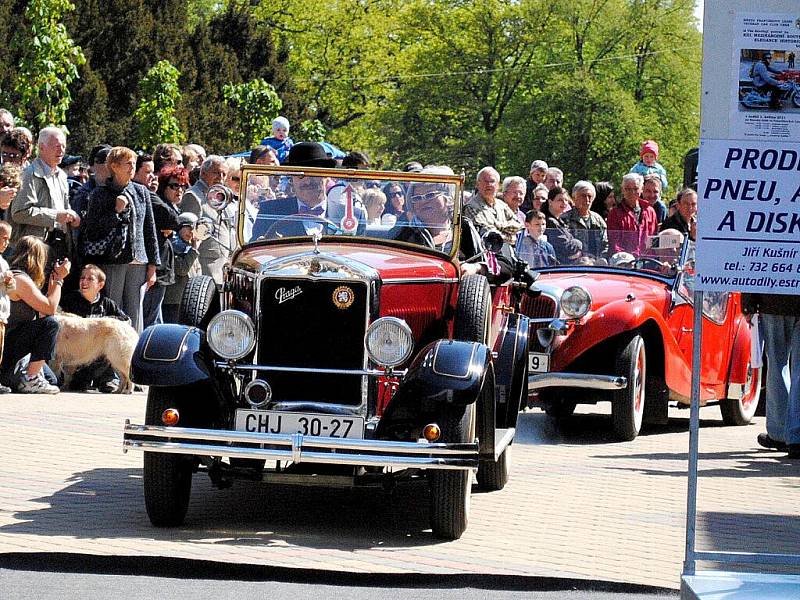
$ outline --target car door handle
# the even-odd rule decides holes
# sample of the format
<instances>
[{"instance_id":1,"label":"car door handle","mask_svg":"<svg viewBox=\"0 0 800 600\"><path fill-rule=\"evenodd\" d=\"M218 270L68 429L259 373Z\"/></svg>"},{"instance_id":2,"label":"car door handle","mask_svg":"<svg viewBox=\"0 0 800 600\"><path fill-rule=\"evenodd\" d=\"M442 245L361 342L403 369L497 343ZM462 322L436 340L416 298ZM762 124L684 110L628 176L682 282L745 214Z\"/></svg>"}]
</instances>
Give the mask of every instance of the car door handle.
<instances>
[{"instance_id":1,"label":"car door handle","mask_svg":"<svg viewBox=\"0 0 800 600\"><path fill-rule=\"evenodd\" d=\"M681 327L681 332L684 333L689 333L693 332L693 328L691 328Z\"/></svg>"}]
</instances>

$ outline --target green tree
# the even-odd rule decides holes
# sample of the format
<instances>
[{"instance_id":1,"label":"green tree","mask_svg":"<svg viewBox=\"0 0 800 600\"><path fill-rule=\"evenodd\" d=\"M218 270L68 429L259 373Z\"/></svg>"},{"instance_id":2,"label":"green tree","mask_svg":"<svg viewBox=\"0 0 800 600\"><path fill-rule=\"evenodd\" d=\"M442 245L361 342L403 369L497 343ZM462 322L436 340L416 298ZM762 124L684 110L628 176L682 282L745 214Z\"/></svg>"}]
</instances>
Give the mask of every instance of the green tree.
<instances>
[{"instance_id":1,"label":"green tree","mask_svg":"<svg viewBox=\"0 0 800 600\"><path fill-rule=\"evenodd\" d=\"M293 136L300 141L305 141L320 142L325 141L326 133L326 129L322 122L317 119L310 119L299 123L299 124L292 128Z\"/></svg>"},{"instance_id":2,"label":"green tree","mask_svg":"<svg viewBox=\"0 0 800 600\"><path fill-rule=\"evenodd\" d=\"M182 143L182 136L179 124L175 115L177 106L181 95L178 84L180 73L169 61L162 60L150 69L139 85L140 91L140 100L133 117L137 126L135 142L140 148L150 148L160 143Z\"/></svg>"},{"instance_id":3,"label":"green tree","mask_svg":"<svg viewBox=\"0 0 800 600\"><path fill-rule=\"evenodd\" d=\"M19 15L23 13L25 6L24 0L14 0L0 3L0 47L4 48L0 55L0 107L7 109L16 114L17 98L14 92L17 73L17 67L20 63L21 53L19 38L22 29L18 25Z\"/></svg>"},{"instance_id":4,"label":"green tree","mask_svg":"<svg viewBox=\"0 0 800 600\"><path fill-rule=\"evenodd\" d=\"M235 108L238 122L237 130L240 142L245 146L255 146L269 133L272 121L278 114L282 107L282 102L272 85L260 78L249 82L238 84L227 84L223 86L223 97L228 104Z\"/></svg>"},{"instance_id":5,"label":"green tree","mask_svg":"<svg viewBox=\"0 0 800 600\"><path fill-rule=\"evenodd\" d=\"M108 105L108 92L105 84L87 61L80 68L79 73L80 77L73 82L71 88L72 100L67 116L66 124L70 134L68 140L70 154L81 154L86 157L90 148L97 144L112 141L106 135L112 116L109 112ZM128 140L119 140L119 144L128 143Z\"/></svg>"},{"instance_id":6,"label":"green tree","mask_svg":"<svg viewBox=\"0 0 800 600\"><path fill-rule=\"evenodd\" d=\"M409 70L398 76L397 92L379 113L373 127L384 134L384 151L394 152L393 163L415 157L428 162L444 162L456 168L472 169L487 164L497 165L501 150L498 146L498 138L506 121L508 110L521 91L539 76L536 66L545 54L551 37L549 4L539 0L522 0L513 4L502 0L477 0L466 2L439 0L433 2L422 1L406 5L402 20L409 23L409 34L403 41L404 49L397 63Z\"/></svg>"},{"instance_id":7,"label":"green tree","mask_svg":"<svg viewBox=\"0 0 800 600\"><path fill-rule=\"evenodd\" d=\"M284 112L291 120L318 119L331 134L332 139L346 147L363 149L374 148L373 114L385 103L395 88L392 76L397 72L396 60L410 26L400 19L401 8L409 0L332 0L322 3L312 0L276 0L260 3L254 14L270 27L280 48L288 48L287 71L292 73L294 85L305 102L306 111L296 113L287 108ZM276 84L276 88L288 105L287 97Z\"/></svg>"},{"instance_id":8,"label":"green tree","mask_svg":"<svg viewBox=\"0 0 800 600\"><path fill-rule=\"evenodd\" d=\"M92 71L106 89L106 108L108 116L101 139L92 140L119 144L131 144L136 135L132 116L139 97L139 82L159 60L168 60L183 72L189 53L186 42L186 0L72 0L76 5L76 11L70 15L68 25L76 40L83 48ZM89 88L83 91L80 84L76 92L88 97L97 92L95 82L86 82ZM76 111L70 118L75 122L94 119L90 112L80 114ZM84 105L91 112L92 106Z\"/></svg>"},{"instance_id":9,"label":"green tree","mask_svg":"<svg viewBox=\"0 0 800 600\"><path fill-rule=\"evenodd\" d=\"M69 84L78 77L78 67L86 61L81 50L68 35L65 25L61 22L64 15L75 8L68 0L30 0L25 9L23 17L26 26L26 34L22 39L22 54L15 87L20 103L19 109L29 123L38 128L53 124L64 124L71 99Z\"/></svg>"},{"instance_id":10,"label":"green tree","mask_svg":"<svg viewBox=\"0 0 800 600\"><path fill-rule=\"evenodd\" d=\"M225 101L222 90L224 84L236 84L261 79L273 86L283 103L283 113L292 121L296 121L303 113L302 103L294 92L294 85L285 67L286 56L274 45L269 25L254 18L252 7L247 2L231 1L225 8L207 20L199 21L188 39L189 59L184 65L181 83L184 94L180 112L187 125L189 141L199 143L220 153L243 150L236 109Z\"/></svg>"}]
</instances>

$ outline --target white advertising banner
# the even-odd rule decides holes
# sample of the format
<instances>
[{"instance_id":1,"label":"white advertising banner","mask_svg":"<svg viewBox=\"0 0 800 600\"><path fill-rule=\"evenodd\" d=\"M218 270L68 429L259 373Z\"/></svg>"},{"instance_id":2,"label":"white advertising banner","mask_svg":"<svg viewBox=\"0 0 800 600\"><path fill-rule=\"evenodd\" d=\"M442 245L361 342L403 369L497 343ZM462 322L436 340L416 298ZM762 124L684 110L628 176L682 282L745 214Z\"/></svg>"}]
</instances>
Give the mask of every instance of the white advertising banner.
<instances>
[{"instance_id":1,"label":"white advertising banner","mask_svg":"<svg viewBox=\"0 0 800 600\"><path fill-rule=\"evenodd\" d=\"M781 141L800 140L800 70L795 65L800 49L800 3L796 14L736 13L732 62L732 80L729 139L756 139Z\"/></svg>"},{"instance_id":2,"label":"white advertising banner","mask_svg":"<svg viewBox=\"0 0 800 600\"><path fill-rule=\"evenodd\" d=\"M698 216L697 289L707 291L741 290L782 294L800 294L800 144L740 140L703 140L700 146L698 184Z\"/></svg>"}]
</instances>

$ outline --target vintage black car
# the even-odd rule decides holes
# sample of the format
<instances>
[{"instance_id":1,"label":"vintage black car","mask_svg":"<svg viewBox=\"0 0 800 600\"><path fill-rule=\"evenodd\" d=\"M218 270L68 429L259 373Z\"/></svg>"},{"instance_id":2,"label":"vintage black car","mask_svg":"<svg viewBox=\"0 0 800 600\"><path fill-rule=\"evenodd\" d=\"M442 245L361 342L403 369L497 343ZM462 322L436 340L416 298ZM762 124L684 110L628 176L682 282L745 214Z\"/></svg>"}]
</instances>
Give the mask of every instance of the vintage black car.
<instances>
[{"instance_id":1,"label":"vintage black car","mask_svg":"<svg viewBox=\"0 0 800 600\"><path fill-rule=\"evenodd\" d=\"M145 424L125 424L124 448L144 451L144 492L148 516L155 526L179 526L187 514L193 473L204 472L221 488L237 478L312 484L324 477L327 486L383 485L426 477L430 491L430 524L435 537L460 538L467 525L473 472L481 489L500 490L509 478L510 449L527 385L529 319L515 310L531 281L520 268L507 280L472 273L486 256L480 246L465 256L460 209L463 177L444 174L359 171L312 168L247 166L243 172L242 196L238 201L238 251L234 254L220 294L209 277L192 278L182 299L181 324L156 325L143 332L132 363L132 380L149 387ZM413 206L415 218L403 212L381 219L369 219L361 197L392 182L405 192L406 209ZM218 189L208 197L213 202L227 201Z\"/></svg>"}]
</instances>

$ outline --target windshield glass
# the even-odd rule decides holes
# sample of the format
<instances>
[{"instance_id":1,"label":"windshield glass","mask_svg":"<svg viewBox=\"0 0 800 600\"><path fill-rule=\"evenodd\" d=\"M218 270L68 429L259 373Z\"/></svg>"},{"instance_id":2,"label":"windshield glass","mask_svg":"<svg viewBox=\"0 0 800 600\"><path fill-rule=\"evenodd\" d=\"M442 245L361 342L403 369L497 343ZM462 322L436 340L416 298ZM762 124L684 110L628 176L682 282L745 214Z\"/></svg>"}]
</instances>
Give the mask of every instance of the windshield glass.
<instances>
[{"instance_id":1,"label":"windshield glass","mask_svg":"<svg viewBox=\"0 0 800 600\"><path fill-rule=\"evenodd\" d=\"M461 200L462 178L450 174L426 173L408 173L305 168L248 166L243 169L241 195L238 206L238 230L241 244L262 240L338 236L379 239L434 249L455 256L459 235L453 224L458 222Z\"/></svg>"},{"instance_id":2,"label":"windshield glass","mask_svg":"<svg viewBox=\"0 0 800 600\"><path fill-rule=\"evenodd\" d=\"M517 240L516 254L533 268L562 267L610 267L622 270L637 271L675 278L686 259L687 236L672 228L653 235L642 232L613 230L581 227L574 219L562 228L546 227L540 236L535 228L531 227Z\"/></svg>"}]
</instances>

